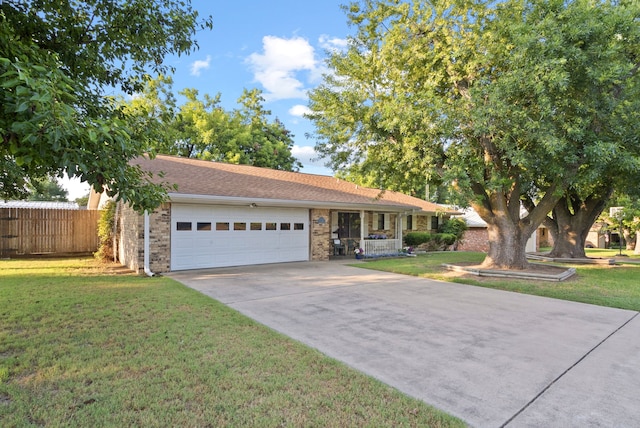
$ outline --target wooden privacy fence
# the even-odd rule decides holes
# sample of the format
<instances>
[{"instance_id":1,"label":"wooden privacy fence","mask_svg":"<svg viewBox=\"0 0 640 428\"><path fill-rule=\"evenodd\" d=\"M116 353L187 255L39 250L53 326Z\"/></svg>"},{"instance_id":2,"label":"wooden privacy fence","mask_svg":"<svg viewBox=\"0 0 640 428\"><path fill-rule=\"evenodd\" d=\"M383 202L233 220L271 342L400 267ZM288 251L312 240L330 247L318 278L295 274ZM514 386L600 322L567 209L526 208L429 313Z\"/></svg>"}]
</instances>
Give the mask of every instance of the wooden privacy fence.
<instances>
[{"instance_id":1,"label":"wooden privacy fence","mask_svg":"<svg viewBox=\"0 0 640 428\"><path fill-rule=\"evenodd\" d=\"M99 242L97 228L101 211L93 210L46 209L34 208L0 208L0 256L4 258L18 256L44 254L58 254L91 253L97 251Z\"/></svg>"}]
</instances>

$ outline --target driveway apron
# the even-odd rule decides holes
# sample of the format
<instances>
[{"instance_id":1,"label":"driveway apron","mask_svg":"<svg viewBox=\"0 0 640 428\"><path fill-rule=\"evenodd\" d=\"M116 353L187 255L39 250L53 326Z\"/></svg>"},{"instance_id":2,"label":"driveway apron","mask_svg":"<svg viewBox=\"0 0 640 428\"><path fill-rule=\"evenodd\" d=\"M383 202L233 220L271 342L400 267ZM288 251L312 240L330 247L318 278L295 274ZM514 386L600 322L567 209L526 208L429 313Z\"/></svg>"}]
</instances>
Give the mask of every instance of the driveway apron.
<instances>
[{"instance_id":1,"label":"driveway apron","mask_svg":"<svg viewBox=\"0 0 640 428\"><path fill-rule=\"evenodd\" d=\"M639 426L640 411L640 319L635 312L369 270L334 262L304 262L170 273L172 278L225 304L269 327L318 350L392 386L462 419L472 426L485 427L593 426L612 427Z\"/></svg>"}]
</instances>

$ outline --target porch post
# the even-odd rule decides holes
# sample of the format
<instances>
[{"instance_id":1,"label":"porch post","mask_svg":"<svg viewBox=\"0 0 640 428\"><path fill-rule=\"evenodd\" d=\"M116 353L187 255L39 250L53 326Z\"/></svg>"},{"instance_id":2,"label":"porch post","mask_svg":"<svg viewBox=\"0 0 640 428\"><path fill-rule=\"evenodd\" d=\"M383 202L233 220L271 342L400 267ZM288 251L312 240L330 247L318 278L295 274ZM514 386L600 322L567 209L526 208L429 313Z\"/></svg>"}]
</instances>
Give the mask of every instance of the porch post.
<instances>
[{"instance_id":1,"label":"porch post","mask_svg":"<svg viewBox=\"0 0 640 428\"><path fill-rule=\"evenodd\" d=\"M365 211L361 209L360 214L361 225L360 230L360 238L359 247L362 248L364 247L364 243L365 227Z\"/></svg>"},{"instance_id":2,"label":"porch post","mask_svg":"<svg viewBox=\"0 0 640 428\"><path fill-rule=\"evenodd\" d=\"M399 244L399 248L396 249L401 249L402 247L402 226L403 222L402 221L402 217L406 214L402 213L399 213L396 217L396 239Z\"/></svg>"}]
</instances>

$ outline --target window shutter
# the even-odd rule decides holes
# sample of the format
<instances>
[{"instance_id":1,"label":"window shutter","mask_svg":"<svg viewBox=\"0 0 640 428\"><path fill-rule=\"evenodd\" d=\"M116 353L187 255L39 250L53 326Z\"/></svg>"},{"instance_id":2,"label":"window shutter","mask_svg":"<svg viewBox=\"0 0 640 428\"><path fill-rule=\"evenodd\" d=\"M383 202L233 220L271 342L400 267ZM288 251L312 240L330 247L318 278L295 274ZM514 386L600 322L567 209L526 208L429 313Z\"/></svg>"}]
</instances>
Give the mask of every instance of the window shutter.
<instances>
[{"instance_id":1,"label":"window shutter","mask_svg":"<svg viewBox=\"0 0 640 428\"><path fill-rule=\"evenodd\" d=\"M332 212L331 215L331 227L332 239L334 238L334 234L337 239L338 222L338 213L336 212Z\"/></svg>"},{"instance_id":2,"label":"window shutter","mask_svg":"<svg viewBox=\"0 0 640 428\"><path fill-rule=\"evenodd\" d=\"M412 230L414 230L414 231L418 229L418 215L413 215L412 218Z\"/></svg>"},{"instance_id":3,"label":"window shutter","mask_svg":"<svg viewBox=\"0 0 640 428\"><path fill-rule=\"evenodd\" d=\"M374 230L378 228L378 218L379 214L375 213L373 215L372 226Z\"/></svg>"},{"instance_id":4,"label":"window shutter","mask_svg":"<svg viewBox=\"0 0 640 428\"><path fill-rule=\"evenodd\" d=\"M384 218L384 228L385 230L389 230L390 226L389 225L390 219L390 215L388 214L383 214Z\"/></svg>"},{"instance_id":5,"label":"window shutter","mask_svg":"<svg viewBox=\"0 0 640 428\"><path fill-rule=\"evenodd\" d=\"M407 220L407 216L403 216L402 219L402 228L403 230L407 230L407 225L408 221Z\"/></svg>"}]
</instances>

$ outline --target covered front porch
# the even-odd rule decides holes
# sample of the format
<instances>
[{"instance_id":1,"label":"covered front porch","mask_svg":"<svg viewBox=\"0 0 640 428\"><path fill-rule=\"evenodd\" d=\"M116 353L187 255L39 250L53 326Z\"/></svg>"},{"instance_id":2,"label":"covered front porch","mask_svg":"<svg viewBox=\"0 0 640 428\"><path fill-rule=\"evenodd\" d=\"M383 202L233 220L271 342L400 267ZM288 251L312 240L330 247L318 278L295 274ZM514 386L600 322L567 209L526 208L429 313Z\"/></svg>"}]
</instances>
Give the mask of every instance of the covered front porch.
<instances>
[{"instance_id":1,"label":"covered front porch","mask_svg":"<svg viewBox=\"0 0 640 428\"><path fill-rule=\"evenodd\" d=\"M363 257L377 257L397 255L402 249L403 219L406 223L406 214L395 212L383 212L339 210L332 210L330 214L331 222L331 241L332 257L344 256L353 257L359 254Z\"/></svg>"}]
</instances>

